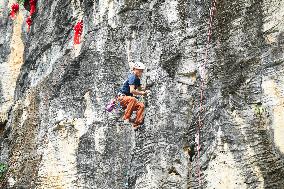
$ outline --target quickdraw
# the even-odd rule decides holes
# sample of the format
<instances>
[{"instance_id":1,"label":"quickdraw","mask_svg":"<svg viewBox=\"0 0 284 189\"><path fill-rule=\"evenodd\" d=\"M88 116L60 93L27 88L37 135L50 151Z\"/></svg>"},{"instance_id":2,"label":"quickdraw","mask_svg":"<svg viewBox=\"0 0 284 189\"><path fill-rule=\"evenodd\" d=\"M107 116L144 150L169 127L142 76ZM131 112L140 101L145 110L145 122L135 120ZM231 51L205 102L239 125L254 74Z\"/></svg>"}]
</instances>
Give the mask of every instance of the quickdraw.
<instances>
[{"instance_id":1,"label":"quickdraw","mask_svg":"<svg viewBox=\"0 0 284 189\"><path fill-rule=\"evenodd\" d=\"M115 104L115 109L117 114L119 114L119 111L123 110L123 109L120 103L117 99L116 97Z\"/></svg>"}]
</instances>

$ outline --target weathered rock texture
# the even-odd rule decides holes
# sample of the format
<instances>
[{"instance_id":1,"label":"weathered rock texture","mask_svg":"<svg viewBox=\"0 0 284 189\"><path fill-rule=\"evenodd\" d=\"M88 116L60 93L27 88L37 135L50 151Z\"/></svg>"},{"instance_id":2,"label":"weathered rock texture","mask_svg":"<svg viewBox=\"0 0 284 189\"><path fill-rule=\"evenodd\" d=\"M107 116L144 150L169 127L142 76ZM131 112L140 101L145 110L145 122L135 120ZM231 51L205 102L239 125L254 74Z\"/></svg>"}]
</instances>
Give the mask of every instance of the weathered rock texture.
<instances>
[{"instance_id":1,"label":"weathered rock texture","mask_svg":"<svg viewBox=\"0 0 284 189\"><path fill-rule=\"evenodd\" d=\"M8 15L13 0L1 0L0 5L0 112L0 133L1 161L10 167L1 182L1 188L84 188L107 189L134 188L139 189L187 189L191 188L242 189L284 189L284 183L284 4L284 0L217 0L217 14L214 20L212 42L209 48L209 61L207 65L203 119L204 125L201 130L201 156L200 161L195 154L191 163L189 155L189 146L194 143L199 112L200 65L204 62L209 13L210 1L198 0L38 0L37 12L33 17L33 24L29 32L25 23L28 13L22 6L16 20L12 21ZM143 61L148 68L142 82L154 83L147 101L145 124L138 132L134 132L130 125L123 124L116 113L105 113L104 106L113 97L130 70L128 61ZM85 22L81 45L73 47L73 27L80 18ZM202 188L198 185L197 166L199 161L201 163L201 174Z\"/></svg>"}]
</instances>

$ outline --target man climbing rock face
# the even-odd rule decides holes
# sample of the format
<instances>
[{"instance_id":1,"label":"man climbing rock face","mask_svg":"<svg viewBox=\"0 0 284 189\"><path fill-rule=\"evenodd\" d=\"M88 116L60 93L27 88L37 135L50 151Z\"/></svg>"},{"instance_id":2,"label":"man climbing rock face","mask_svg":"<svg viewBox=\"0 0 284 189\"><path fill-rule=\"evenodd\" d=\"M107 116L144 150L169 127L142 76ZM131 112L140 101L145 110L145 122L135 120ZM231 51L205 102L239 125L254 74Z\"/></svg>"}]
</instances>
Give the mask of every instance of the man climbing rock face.
<instances>
[{"instance_id":1,"label":"man climbing rock face","mask_svg":"<svg viewBox=\"0 0 284 189\"><path fill-rule=\"evenodd\" d=\"M142 95L146 95L148 93L142 88L141 84L140 79L142 75L145 68L144 64L140 62L136 62L133 67L133 71L132 73L128 75L128 79L124 82L118 94L118 98L117 98L125 112L123 118L126 122L133 122L133 126L135 130L136 129L143 123L144 115L144 105L143 103L138 101L134 96ZM134 111L136 111L136 118L134 121L130 119L133 112Z\"/></svg>"}]
</instances>

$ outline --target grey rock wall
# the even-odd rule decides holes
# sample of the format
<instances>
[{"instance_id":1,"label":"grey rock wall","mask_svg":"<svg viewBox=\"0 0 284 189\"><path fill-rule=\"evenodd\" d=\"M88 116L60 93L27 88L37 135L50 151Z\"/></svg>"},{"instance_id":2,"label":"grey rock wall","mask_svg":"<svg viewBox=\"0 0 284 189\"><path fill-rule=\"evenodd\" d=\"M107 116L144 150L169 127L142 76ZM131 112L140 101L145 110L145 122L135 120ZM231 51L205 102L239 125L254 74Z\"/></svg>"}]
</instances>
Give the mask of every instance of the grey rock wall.
<instances>
[{"instance_id":1,"label":"grey rock wall","mask_svg":"<svg viewBox=\"0 0 284 189\"><path fill-rule=\"evenodd\" d=\"M1 180L1 188L80 188L113 189L125 188L146 189L233 188L284 189L284 76L284 55L283 51L284 37L284 0L245 0L217 1L217 13L214 19L212 40L209 47L209 58L206 67L205 97L203 101L204 111L200 111L200 68L205 59L210 1L198 0L79 0L38 0L36 13L33 17L33 25L28 33L25 21L28 13L22 5L15 21L9 20L9 8L14 1L10 0L1 0L0 5L0 89L0 147L1 151L0 162L9 165L8 171ZM131 61L142 61L147 65L147 69L142 80L144 84L154 83L146 100L145 124L135 133L129 124L124 124L116 112L106 113L104 107L115 94L129 72ZM81 18L85 22L81 45L73 47L73 27ZM200 112L203 123L200 133L200 160L197 156L197 148L191 161L190 147L195 142ZM198 169L200 163L201 186L199 186Z\"/></svg>"}]
</instances>

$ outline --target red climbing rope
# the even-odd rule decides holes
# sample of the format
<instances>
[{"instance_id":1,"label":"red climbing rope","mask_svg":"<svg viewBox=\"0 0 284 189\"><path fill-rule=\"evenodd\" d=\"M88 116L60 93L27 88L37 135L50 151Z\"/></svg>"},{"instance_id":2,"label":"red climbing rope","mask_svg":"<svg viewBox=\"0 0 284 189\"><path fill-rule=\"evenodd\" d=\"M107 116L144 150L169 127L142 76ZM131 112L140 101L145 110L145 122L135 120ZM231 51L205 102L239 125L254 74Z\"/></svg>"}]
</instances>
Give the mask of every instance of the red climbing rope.
<instances>
[{"instance_id":1,"label":"red climbing rope","mask_svg":"<svg viewBox=\"0 0 284 189\"><path fill-rule=\"evenodd\" d=\"M10 17L14 20L16 17L16 15L19 10L19 4L17 3L13 3L15 4L12 4L11 8Z\"/></svg>"},{"instance_id":2,"label":"red climbing rope","mask_svg":"<svg viewBox=\"0 0 284 189\"><path fill-rule=\"evenodd\" d=\"M36 11L36 4L37 0L29 0L30 6L30 16L32 16Z\"/></svg>"},{"instance_id":3,"label":"red climbing rope","mask_svg":"<svg viewBox=\"0 0 284 189\"><path fill-rule=\"evenodd\" d=\"M83 30L83 20L80 21L75 25L74 30L75 31L74 36L74 44L80 44L80 38L82 34Z\"/></svg>"},{"instance_id":4,"label":"red climbing rope","mask_svg":"<svg viewBox=\"0 0 284 189\"><path fill-rule=\"evenodd\" d=\"M28 26L28 32L30 29L31 24L32 26L32 20L30 16L26 19L26 22Z\"/></svg>"},{"instance_id":5,"label":"red climbing rope","mask_svg":"<svg viewBox=\"0 0 284 189\"><path fill-rule=\"evenodd\" d=\"M208 26L207 38L207 42L205 52L205 59L200 68L201 81L200 90L200 111L198 119L198 125L196 128L196 134L195 139L196 139L198 156L197 169L199 185L200 188L201 186L201 181L200 156L200 128L203 127L202 118L203 106L204 92L204 87L205 83L204 78L205 80L205 74L206 66L208 62L208 53L211 37L212 32L213 18L216 12L216 1L218 0L212 0L210 10L210 16Z\"/></svg>"}]
</instances>

